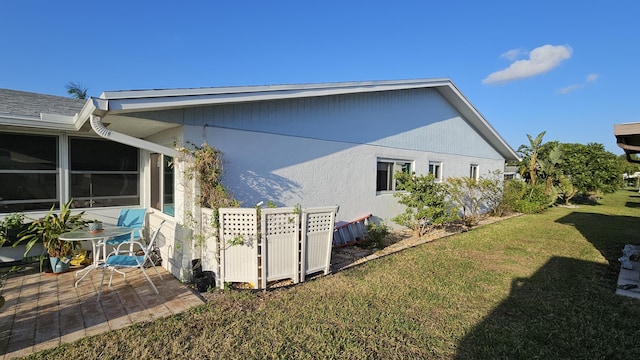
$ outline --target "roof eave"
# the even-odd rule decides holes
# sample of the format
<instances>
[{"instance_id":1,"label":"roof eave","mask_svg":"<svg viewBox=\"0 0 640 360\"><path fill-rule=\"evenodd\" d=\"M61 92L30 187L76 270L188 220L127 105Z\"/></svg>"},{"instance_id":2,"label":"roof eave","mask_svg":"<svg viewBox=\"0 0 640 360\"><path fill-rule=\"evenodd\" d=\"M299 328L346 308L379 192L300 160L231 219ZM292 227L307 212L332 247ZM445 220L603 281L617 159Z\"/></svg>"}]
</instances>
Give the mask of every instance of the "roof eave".
<instances>
[{"instance_id":1,"label":"roof eave","mask_svg":"<svg viewBox=\"0 0 640 360\"><path fill-rule=\"evenodd\" d=\"M278 86L214 88L200 89L181 89L132 91L114 92L103 92L100 98L108 101L108 112L130 112L222 104L298 98L326 96L370 92L444 86L452 82L447 79L437 79L435 80L381 81L363 82L356 82L329 84L283 85Z\"/></svg>"},{"instance_id":2,"label":"roof eave","mask_svg":"<svg viewBox=\"0 0 640 360\"><path fill-rule=\"evenodd\" d=\"M513 149L502 137L475 107L459 90L451 81L448 86L439 88L439 92L462 114L475 125L478 130L490 143L494 145L501 155L507 160L513 160L520 161L521 159Z\"/></svg>"},{"instance_id":3,"label":"roof eave","mask_svg":"<svg viewBox=\"0 0 640 360\"><path fill-rule=\"evenodd\" d=\"M0 125L31 128L55 130L72 131L77 130L75 126L75 116L70 116L54 114L46 114L42 113L39 117L8 114L0 114Z\"/></svg>"},{"instance_id":4,"label":"roof eave","mask_svg":"<svg viewBox=\"0 0 640 360\"><path fill-rule=\"evenodd\" d=\"M248 86L216 88L146 90L104 92L97 98L91 98L80 113L79 119L83 124L91 114L102 116L107 113L118 113L173 109L178 108L248 102L326 96L348 94L421 88L435 88L461 113L465 116L496 149L506 160L519 160L518 155L464 96L457 88L450 79L423 79L353 82L288 85Z\"/></svg>"},{"instance_id":5,"label":"roof eave","mask_svg":"<svg viewBox=\"0 0 640 360\"><path fill-rule=\"evenodd\" d=\"M623 124L614 124L614 134L618 147L624 150L628 157L632 154L636 154L640 153L640 123L627 123Z\"/></svg>"}]
</instances>

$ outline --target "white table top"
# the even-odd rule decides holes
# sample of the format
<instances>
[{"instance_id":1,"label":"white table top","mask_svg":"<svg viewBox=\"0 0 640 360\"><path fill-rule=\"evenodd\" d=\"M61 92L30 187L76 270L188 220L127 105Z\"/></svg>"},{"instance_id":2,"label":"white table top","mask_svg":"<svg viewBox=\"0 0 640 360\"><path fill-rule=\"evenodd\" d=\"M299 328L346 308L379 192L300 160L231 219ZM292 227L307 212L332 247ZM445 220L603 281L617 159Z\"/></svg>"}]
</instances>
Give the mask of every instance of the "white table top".
<instances>
[{"instance_id":1,"label":"white table top","mask_svg":"<svg viewBox=\"0 0 640 360\"><path fill-rule=\"evenodd\" d=\"M69 232L64 233L59 235L59 239L65 241L73 241L94 240L98 240L130 233L136 230L135 228L116 226L105 226L104 231L95 232L91 232L87 230L77 230Z\"/></svg>"}]
</instances>

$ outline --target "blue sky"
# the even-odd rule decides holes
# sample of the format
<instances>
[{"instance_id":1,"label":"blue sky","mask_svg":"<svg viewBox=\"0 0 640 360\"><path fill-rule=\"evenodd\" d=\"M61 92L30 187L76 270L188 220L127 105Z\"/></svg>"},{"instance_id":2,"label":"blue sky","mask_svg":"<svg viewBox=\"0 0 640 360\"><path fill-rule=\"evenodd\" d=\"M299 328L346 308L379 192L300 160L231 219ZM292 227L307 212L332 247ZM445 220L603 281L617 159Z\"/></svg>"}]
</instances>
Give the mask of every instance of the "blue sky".
<instances>
[{"instance_id":1,"label":"blue sky","mask_svg":"<svg viewBox=\"0 0 640 360\"><path fill-rule=\"evenodd\" d=\"M526 134L536 135L546 130L545 141L555 140L571 143L600 143L616 155L624 153L615 144L612 124L640 121L639 90L640 28L637 24L640 2L634 1L426 1L217 1L59 1L9 0L0 4L0 88L5 88L66 96L65 84L72 81L84 84L90 96L97 96L103 91L116 90L308 83L320 82L430 78L450 78L476 108L515 150L527 141Z\"/></svg>"}]
</instances>

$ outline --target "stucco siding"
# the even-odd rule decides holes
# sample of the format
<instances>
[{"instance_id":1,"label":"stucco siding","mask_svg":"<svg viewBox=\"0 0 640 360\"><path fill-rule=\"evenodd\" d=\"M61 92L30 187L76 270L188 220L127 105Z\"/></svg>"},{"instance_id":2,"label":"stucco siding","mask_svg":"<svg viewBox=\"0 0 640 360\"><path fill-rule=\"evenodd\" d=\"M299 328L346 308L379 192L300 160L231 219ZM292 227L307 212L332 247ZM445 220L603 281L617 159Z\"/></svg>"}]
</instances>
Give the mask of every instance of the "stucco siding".
<instances>
[{"instance_id":1,"label":"stucco siding","mask_svg":"<svg viewBox=\"0 0 640 360\"><path fill-rule=\"evenodd\" d=\"M338 220L350 220L372 213L377 219L388 221L404 209L393 195L376 193L376 181L377 159L382 158L407 160L413 162L416 173L423 174L427 173L429 161L442 161L444 177L468 176L470 164L478 164L482 175L488 171L502 168L504 160L498 160L393 148L368 144L357 144L222 128L186 126L184 138L196 143L205 142L223 151L224 167L223 183L244 206L253 206L261 201L273 201L281 206L292 206L299 204L303 207L339 205Z\"/></svg>"}]
</instances>

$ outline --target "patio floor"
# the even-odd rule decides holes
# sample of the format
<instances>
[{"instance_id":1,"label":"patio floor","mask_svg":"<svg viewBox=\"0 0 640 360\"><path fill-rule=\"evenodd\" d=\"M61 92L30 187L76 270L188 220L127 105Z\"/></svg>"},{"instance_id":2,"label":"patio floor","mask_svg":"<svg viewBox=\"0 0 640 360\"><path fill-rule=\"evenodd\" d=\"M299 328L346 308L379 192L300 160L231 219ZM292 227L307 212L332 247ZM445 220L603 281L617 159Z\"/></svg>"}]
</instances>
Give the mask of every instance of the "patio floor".
<instances>
[{"instance_id":1,"label":"patio floor","mask_svg":"<svg viewBox=\"0 0 640 360\"><path fill-rule=\"evenodd\" d=\"M152 269L148 273L159 290L159 295L155 294L140 271L136 269L127 271L126 282L120 274L114 274L113 283L110 289L105 284L100 302L97 301L97 291L101 278L101 271L94 271L74 288L74 271L56 275L39 272L38 266L30 266L18 272L10 274L2 291L7 303L0 309L0 360L10 359L71 342L81 338L125 327L135 323L148 321L178 313L197 305L205 303L202 299L164 269L158 268L164 280L160 280Z\"/></svg>"}]
</instances>

